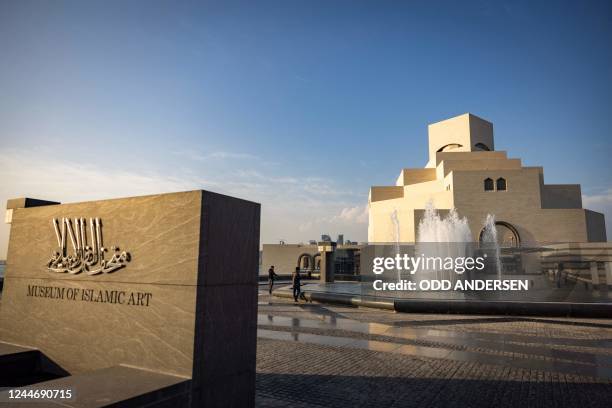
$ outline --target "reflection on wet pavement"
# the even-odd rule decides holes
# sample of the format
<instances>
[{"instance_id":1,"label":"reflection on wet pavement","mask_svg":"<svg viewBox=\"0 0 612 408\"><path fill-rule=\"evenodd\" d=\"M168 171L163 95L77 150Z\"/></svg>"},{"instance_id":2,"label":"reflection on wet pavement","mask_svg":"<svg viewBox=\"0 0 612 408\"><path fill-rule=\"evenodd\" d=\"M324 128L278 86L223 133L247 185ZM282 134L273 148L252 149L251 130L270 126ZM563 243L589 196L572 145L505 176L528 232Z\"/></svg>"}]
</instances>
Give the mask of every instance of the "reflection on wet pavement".
<instances>
[{"instance_id":1,"label":"reflection on wet pavement","mask_svg":"<svg viewBox=\"0 0 612 408\"><path fill-rule=\"evenodd\" d=\"M548 343L604 348L610 347L610 340L584 339L543 338L535 336L517 335L498 335L490 333L469 333L408 327L399 327L388 324L363 322L327 314L317 314L315 319L308 319L273 315L269 313L260 313L258 317L258 325L265 327L258 330L258 336L262 338L338 347L364 349L379 352L397 353L411 356L481 363L581 375L604 378L612 378L612 356L601 354L554 349L547 347ZM351 333L372 336L383 336L385 341L363 339L351 337ZM313 329L317 331L327 331L335 335L304 333L303 329ZM433 343L426 346L414 344L406 344L406 342ZM480 352L487 349L492 352Z\"/></svg>"},{"instance_id":2,"label":"reflection on wet pavement","mask_svg":"<svg viewBox=\"0 0 612 408\"><path fill-rule=\"evenodd\" d=\"M555 357L554 353L559 351L552 349L517 345L512 343L526 343L541 342L542 340L532 336L507 335L502 336L478 333L463 333L446 330L419 329L376 323L366 323L343 318L336 318L330 319L323 317L319 320L283 317L269 314L259 314L258 319L258 325L271 325L281 327L306 328L326 330L335 329L373 335L381 335L411 340L427 340L462 346L477 347L493 347L499 350L518 352L530 351L531 353L549 357ZM607 348L612 346L612 342L608 340L547 338L546 343L599 347L600 348ZM586 362L595 362L612 366L612 357L587 353L563 351L564 357L573 356L572 360L577 359L582 359Z\"/></svg>"},{"instance_id":3,"label":"reflection on wet pavement","mask_svg":"<svg viewBox=\"0 0 612 408\"><path fill-rule=\"evenodd\" d=\"M339 347L355 348L381 352L388 352L421 357L444 359L458 361L476 362L484 364L490 364L546 371L553 371L562 373L573 374L612 379L612 367L606 367L556 361L548 361L502 356L440 348L408 345L371 340L355 339L345 337L329 336L295 332L285 332L262 329L258 329L258 337L275 340L280 340Z\"/></svg>"}]
</instances>

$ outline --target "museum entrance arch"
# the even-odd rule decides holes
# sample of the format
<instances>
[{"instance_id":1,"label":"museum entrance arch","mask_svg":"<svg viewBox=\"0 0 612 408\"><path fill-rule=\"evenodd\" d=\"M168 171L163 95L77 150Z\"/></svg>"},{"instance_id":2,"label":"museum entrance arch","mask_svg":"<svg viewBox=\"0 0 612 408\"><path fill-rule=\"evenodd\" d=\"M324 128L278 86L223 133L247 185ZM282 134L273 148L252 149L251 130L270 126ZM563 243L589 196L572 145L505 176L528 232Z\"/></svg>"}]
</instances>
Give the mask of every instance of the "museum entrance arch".
<instances>
[{"instance_id":1,"label":"museum entrance arch","mask_svg":"<svg viewBox=\"0 0 612 408\"><path fill-rule=\"evenodd\" d=\"M298 268L302 271L307 271L309 278L314 269L315 263L314 257L311 254L307 253L303 253L298 257L297 264Z\"/></svg>"},{"instance_id":2,"label":"museum entrance arch","mask_svg":"<svg viewBox=\"0 0 612 408\"><path fill-rule=\"evenodd\" d=\"M520 246L520 236L516 228L512 224L502 221L496 221L495 224L497 235L497 242L501 248L516 248ZM483 238L485 229L484 228L480 231L479 238L479 242L483 242Z\"/></svg>"}]
</instances>

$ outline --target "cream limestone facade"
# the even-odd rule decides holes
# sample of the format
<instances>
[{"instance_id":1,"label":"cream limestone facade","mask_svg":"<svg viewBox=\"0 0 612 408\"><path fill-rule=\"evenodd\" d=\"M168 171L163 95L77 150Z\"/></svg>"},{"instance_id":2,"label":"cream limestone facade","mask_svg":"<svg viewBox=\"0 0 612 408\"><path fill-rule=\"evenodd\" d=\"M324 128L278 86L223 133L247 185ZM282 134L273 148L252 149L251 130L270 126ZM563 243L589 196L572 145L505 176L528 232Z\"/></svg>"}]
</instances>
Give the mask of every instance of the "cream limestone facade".
<instances>
[{"instance_id":1,"label":"cream limestone facade","mask_svg":"<svg viewBox=\"0 0 612 408\"><path fill-rule=\"evenodd\" d=\"M603 214L583 209L580 185L554 185L544 184L543 167L523 167L520 159L508 158L506 152L494 150L493 126L490 122L469 113L429 125L429 160L424 168L401 170L394 186L372 186L369 195L369 219L368 242L416 242L419 222L429 201L443 215L455 207L460 217L467 217L474 240L478 240L487 214L495 214L499 239L505 246L528 245L557 242L606 242L605 222ZM397 235L397 225L399 225L399 239Z\"/></svg>"}]
</instances>

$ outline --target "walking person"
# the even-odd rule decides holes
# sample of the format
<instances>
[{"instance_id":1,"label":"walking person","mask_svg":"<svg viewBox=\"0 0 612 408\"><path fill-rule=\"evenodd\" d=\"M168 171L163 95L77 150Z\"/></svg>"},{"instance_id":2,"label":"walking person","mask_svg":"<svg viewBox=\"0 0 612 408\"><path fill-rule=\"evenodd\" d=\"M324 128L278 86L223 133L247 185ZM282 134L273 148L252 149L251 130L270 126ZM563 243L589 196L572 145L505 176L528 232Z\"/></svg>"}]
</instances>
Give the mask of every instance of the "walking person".
<instances>
[{"instance_id":1,"label":"walking person","mask_svg":"<svg viewBox=\"0 0 612 408\"><path fill-rule=\"evenodd\" d=\"M295 270L292 275L293 292L294 302L298 302L298 298L300 295L301 291L300 286L301 288L301 278L299 270L299 267L296 267Z\"/></svg>"},{"instance_id":2,"label":"walking person","mask_svg":"<svg viewBox=\"0 0 612 408\"><path fill-rule=\"evenodd\" d=\"M271 265L268 271L268 275L269 281L268 279L269 289L269 293L271 296L272 292L275 278L279 277L278 276L275 272L274 269L274 265Z\"/></svg>"}]
</instances>

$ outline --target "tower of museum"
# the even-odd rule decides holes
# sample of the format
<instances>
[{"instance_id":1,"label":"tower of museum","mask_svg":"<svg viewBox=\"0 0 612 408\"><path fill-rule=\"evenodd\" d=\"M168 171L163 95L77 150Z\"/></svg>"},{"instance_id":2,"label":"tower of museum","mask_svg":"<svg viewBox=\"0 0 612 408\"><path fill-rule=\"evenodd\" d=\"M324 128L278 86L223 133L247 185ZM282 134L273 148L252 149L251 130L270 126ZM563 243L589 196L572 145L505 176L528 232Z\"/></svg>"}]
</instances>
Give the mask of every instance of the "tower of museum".
<instances>
[{"instance_id":1,"label":"tower of museum","mask_svg":"<svg viewBox=\"0 0 612 408\"><path fill-rule=\"evenodd\" d=\"M466 217L474 240L479 240L487 214L495 215L498 240L504 246L526 246L545 243L572 242L606 242L605 220L603 214L582 208L582 200L580 184L545 184L543 167L523 167L520 159L508 157L505 151L495 151L492 123L469 113L428 125L429 145L429 161L424 168L403 168L394 186L372 186L369 195L369 219L368 242L416 242L418 238L418 226L427 206L433 204L442 217L452 208L456 209L460 217Z\"/></svg>"}]
</instances>

